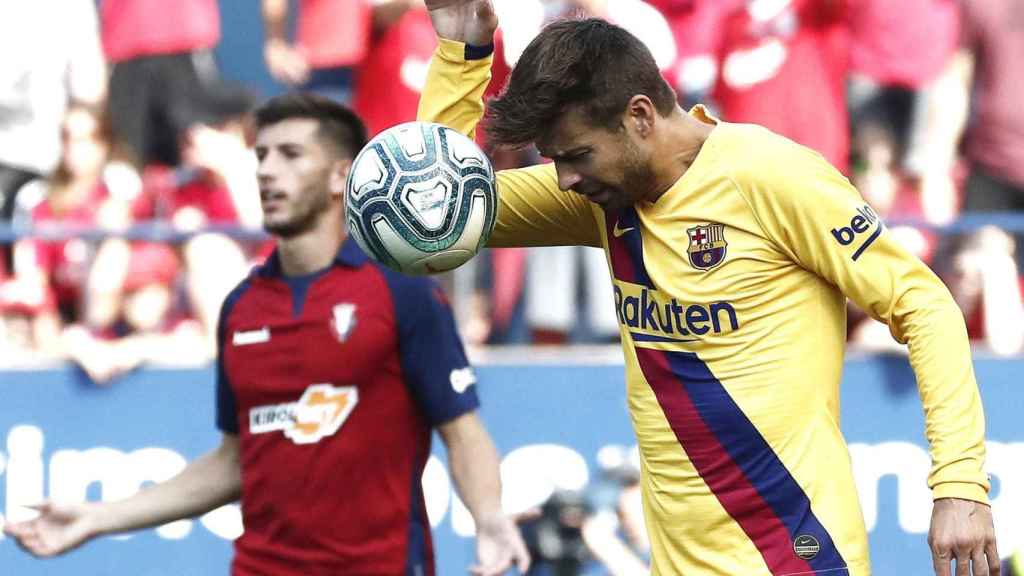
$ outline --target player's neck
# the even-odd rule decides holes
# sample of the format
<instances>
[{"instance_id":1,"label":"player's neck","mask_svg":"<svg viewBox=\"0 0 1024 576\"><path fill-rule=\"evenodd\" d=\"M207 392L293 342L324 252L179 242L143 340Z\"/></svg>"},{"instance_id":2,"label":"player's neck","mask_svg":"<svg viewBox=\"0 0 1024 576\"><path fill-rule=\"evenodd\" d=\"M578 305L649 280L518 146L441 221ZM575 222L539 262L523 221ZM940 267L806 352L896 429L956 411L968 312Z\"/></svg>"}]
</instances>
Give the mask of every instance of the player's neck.
<instances>
[{"instance_id":1,"label":"player's neck","mask_svg":"<svg viewBox=\"0 0 1024 576\"><path fill-rule=\"evenodd\" d=\"M654 202L675 185L692 166L714 126L701 121L678 109L670 118L668 129L661 131L658 149L667 151L670 153L656 155L654 159L655 188L649 200Z\"/></svg>"},{"instance_id":2,"label":"player's neck","mask_svg":"<svg viewBox=\"0 0 1024 576\"><path fill-rule=\"evenodd\" d=\"M321 221L311 229L301 234L286 238L278 238L278 252L281 269L285 276L300 276L310 274L328 267L334 259L346 237L346 233L341 218L332 218L325 214Z\"/></svg>"}]
</instances>

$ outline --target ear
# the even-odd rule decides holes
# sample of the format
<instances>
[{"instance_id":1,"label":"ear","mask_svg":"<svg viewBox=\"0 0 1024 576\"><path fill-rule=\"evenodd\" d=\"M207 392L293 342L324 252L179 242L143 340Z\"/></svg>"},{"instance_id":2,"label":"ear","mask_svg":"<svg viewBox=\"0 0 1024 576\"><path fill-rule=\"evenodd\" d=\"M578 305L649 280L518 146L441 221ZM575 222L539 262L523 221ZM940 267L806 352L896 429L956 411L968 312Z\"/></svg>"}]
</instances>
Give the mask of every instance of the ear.
<instances>
[{"instance_id":1,"label":"ear","mask_svg":"<svg viewBox=\"0 0 1024 576\"><path fill-rule=\"evenodd\" d=\"M346 188L347 180L352 164L352 159L346 158L333 162L330 169L328 186L331 194L337 196L344 196Z\"/></svg>"},{"instance_id":2,"label":"ear","mask_svg":"<svg viewBox=\"0 0 1024 576\"><path fill-rule=\"evenodd\" d=\"M625 122L626 129L632 132L638 137L642 139L649 138L653 132L658 116L657 110L649 97L643 94L639 94L632 97L629 101L626 108Z\"/></svg>"}]
</instances>

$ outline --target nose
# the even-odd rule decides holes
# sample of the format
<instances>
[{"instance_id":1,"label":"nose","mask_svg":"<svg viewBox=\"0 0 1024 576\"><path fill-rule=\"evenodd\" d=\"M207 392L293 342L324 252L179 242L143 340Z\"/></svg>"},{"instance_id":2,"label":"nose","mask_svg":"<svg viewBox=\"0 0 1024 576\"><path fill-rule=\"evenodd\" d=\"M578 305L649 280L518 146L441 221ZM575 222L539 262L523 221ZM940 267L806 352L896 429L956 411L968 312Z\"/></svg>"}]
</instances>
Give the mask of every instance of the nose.
<instances>
[{"instance_id":1,"label":"nose","mask_svg":"<svg viewBox=\"0 0 1024 576\"><path fill-rule=\"evenodd\" d=\"M573 170L564 163L558 162L554 162L557 176L558 186L561 190L566 191L570 190L582 181L582 176L577 172Z\"/></svg>"},{"instance_id":2,"label":"nose","mask_svg":"<svg viewBox=\"0 0 1024 576\"><path fill-rule=\"evenodd\" d=\"M273 166L274 162L272 159L273 154L268 152L267 154L258 160L257 171L257 179L261 184L268 183L273 180L274 175L273 172Z\"/></svg>"}]
</instances>

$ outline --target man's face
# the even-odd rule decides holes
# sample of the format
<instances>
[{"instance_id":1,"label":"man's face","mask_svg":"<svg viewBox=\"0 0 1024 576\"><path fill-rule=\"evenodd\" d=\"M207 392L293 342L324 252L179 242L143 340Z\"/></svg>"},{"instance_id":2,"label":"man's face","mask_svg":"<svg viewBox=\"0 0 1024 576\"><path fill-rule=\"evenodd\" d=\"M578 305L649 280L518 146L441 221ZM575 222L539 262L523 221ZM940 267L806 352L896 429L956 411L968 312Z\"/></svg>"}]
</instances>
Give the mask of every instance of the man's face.
<instances>
[{"instance_id":1,"label":"man's face","mask_svg":"<svg viewBox=\"0 0 1024 576\"><path fill-rule=\"evenodd\" d=\"M562 115L548 134L536 144L541 154L553 160L557 171L559 188L581 194L607 211L613 212L633 205L651 191L655 181L653 172L649 165L649 157L627 129L612 130L594 125L585 118L579 107L572 107Z\"/></svg>"},{"instance_id":2,"label":"man's face","mask_svg":"<svg viewBox=\"0 0 1024 576\"><path fill-rule=\"evenodd\" d=\"M312 229L329 207L332 200L331 185L331 170L335 160L318 136L318 121L311 119L288 119L259 129L255 148L258 160L258 179L265 229L272 234L286 238L300 234Z\"/></svg>"}]
</instances>

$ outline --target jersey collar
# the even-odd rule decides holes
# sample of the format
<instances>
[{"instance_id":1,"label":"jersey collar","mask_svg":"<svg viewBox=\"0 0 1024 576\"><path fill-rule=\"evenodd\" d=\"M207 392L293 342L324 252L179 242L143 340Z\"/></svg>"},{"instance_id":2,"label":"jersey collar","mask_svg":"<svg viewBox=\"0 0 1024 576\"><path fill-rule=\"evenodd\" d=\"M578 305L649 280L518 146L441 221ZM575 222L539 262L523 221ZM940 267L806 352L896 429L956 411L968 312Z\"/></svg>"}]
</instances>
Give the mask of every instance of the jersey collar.
<instances>
[{"instance_id":1,"label":"jersey collar","mask_svg":"<svg viewBox=\"0 0 1024 576\"><path fill-rule=\"evenodd\" d=\"M366 262L368 258L350 234L343 243L334 261L338 264L353 268L357 268L361 266Z\"/></svg>"},{"instance_id":2,"label":"jersey collar","mask_svg":"<svg viewBox=\"0 0 1024 576\"><path fill-rule=\"evenodd\" d=\"M333 265L339 265L351 268L358 268L367 262L368 258L353 238L349 235L343 243L333 261ZM257 275L264 277L282 277L283 273L280 262L278 250L276 248L268 258L265 263L256 270Z\"/></svg>"}]
</instances>

